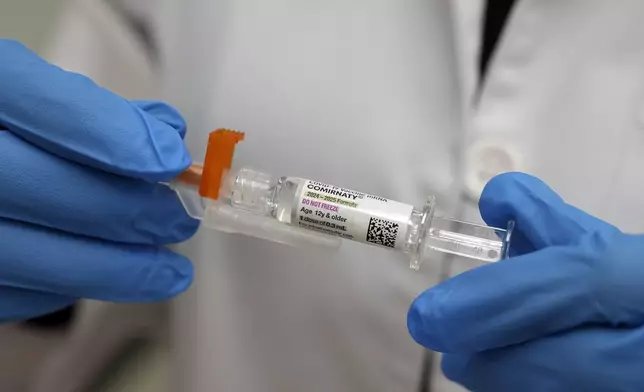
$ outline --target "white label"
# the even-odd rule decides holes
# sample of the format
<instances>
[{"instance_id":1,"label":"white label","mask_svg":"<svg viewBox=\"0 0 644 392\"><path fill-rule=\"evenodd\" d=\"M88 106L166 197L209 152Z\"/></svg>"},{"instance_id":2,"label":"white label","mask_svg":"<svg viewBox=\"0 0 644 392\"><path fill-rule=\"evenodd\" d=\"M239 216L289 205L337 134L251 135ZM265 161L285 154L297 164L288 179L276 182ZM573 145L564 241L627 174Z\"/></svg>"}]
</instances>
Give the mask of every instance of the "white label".
<instances>
[{"instance_id":1,"label":"white label","mask_svg":"<svg viewBox=\"0 0 644 392\"><path fill-rule=\"evenodd\" d=\"M356 241L389 248L399 248L404 245L407 232L409 219L412 212L413 206L371 195L318 182L306 180L298 191L294 223L300 227L325 233Z\"/></svg>"}]
</instances>

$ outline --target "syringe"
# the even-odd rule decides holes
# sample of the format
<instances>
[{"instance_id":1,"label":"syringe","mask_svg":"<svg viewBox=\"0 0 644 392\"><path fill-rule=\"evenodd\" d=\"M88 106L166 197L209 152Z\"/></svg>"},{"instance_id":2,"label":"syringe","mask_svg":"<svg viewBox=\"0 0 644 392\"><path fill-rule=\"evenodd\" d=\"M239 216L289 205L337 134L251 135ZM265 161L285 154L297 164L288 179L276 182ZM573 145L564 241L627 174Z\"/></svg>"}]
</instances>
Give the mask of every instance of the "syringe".
<instances>
[{"instance_id":1,"label":"syringe","mask_svg":"<svg viewBox=\"0 0 644 392\"><path fill-rule=\"evenodd\" d=\"M514 222L510 221L505 229L492 227L435 216L435 198L430 196L420 209L407 204L349 189L297 177L279 177L248 168L230 170L236 144L244 138L244 133L222 129L210 133L204 165L194 165L169 186L176 190L188 214L199 220L207 227L227 232L244 234L294 246L321 246L327 248L338 248L343 239L403 252L409 256L411 268L417 270L423 260L430 258L431 250L448 253L492 263L507 256Z\"/></svg>"}]
</instances>

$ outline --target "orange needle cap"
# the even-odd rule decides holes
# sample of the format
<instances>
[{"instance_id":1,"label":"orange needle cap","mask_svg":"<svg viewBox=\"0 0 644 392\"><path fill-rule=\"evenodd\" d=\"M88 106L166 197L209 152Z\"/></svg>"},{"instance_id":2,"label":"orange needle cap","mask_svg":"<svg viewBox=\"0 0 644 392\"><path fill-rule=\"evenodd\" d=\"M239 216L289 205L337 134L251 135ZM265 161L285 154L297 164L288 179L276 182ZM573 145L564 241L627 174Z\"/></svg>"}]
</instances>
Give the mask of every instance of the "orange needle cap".
<instances>
[{"instance_id":1,"label":"orange needle cap","mask_svg":"<svg viewBox=\"0 0 644 392\"><path fill-rule=\"evenodd\" d=\"M218 199L221 184L223 177L227 174L231 167L236 144L244 139L245 133L227 129L219 129L210 133L204 162L201 182L199 192L202 197L213 199Z\"/></svg>"}]
</instances>

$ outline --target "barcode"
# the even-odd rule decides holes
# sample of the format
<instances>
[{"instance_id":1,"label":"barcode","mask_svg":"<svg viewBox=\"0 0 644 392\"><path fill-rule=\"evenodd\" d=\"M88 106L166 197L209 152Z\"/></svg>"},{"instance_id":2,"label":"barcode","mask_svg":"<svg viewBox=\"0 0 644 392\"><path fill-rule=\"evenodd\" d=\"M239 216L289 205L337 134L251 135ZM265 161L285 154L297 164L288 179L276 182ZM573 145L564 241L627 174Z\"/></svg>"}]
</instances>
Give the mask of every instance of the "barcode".
<instances>
[{"instance_id":1,"label":"barcode","mask_svg":"<svg viewBox=\"0 0 644 392\"><path fill-rule=\"evenodd\" d=\"M372 217L370 220L368 228L366 242L373 243L387 247L394 248L399 228L399 224L394 222Z\"/></svg>"}]
</instances>

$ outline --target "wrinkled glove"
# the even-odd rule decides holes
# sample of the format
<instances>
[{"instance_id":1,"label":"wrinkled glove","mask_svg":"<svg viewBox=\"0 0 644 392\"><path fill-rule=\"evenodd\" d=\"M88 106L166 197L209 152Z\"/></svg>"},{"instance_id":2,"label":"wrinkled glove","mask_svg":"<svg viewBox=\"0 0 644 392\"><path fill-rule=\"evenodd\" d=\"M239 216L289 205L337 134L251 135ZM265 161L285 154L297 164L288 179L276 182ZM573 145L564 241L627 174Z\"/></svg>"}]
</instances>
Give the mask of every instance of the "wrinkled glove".
<instances>
[{"instance_id":1,"label":"wrinkled glove","mask_svg":"<svg viewBox=\"0 0 644 392\"><path fill-rule=\"evenodd\" d=\"M198 223L187 216L174 192L157 182L172 179L189 166L191 161L182 141L186 124L174 109L159 102L130 102L98 86L86 77L64 71L47 63L19 43L0 39L0 183L0 320L22 319L50 312L68 305L78 298L141 302L163 300L184 291L191 283L193 270L189 260L166 249L164 245L188 239L196 230Z\"/></svg>"},{"instance_id":2,"label":"wrinkled glove","mask_svg":"<svg viewBox=\"0 0 644 392\"><path fill-rule=\"evenodd\" d=\"M479 204L483 218L490 225L499 226L511 218L517 220L512 250L515 257L468 271L430 289L416 299L408 313L408 327L414 339L423 346L444 353L442 368L448 378L475 392L529 392L644 391L644 236L624 234L612 226L569 205L538 179L524 174L511 173L495 177L485 189Z\"/></svg>"}]
</instances>

